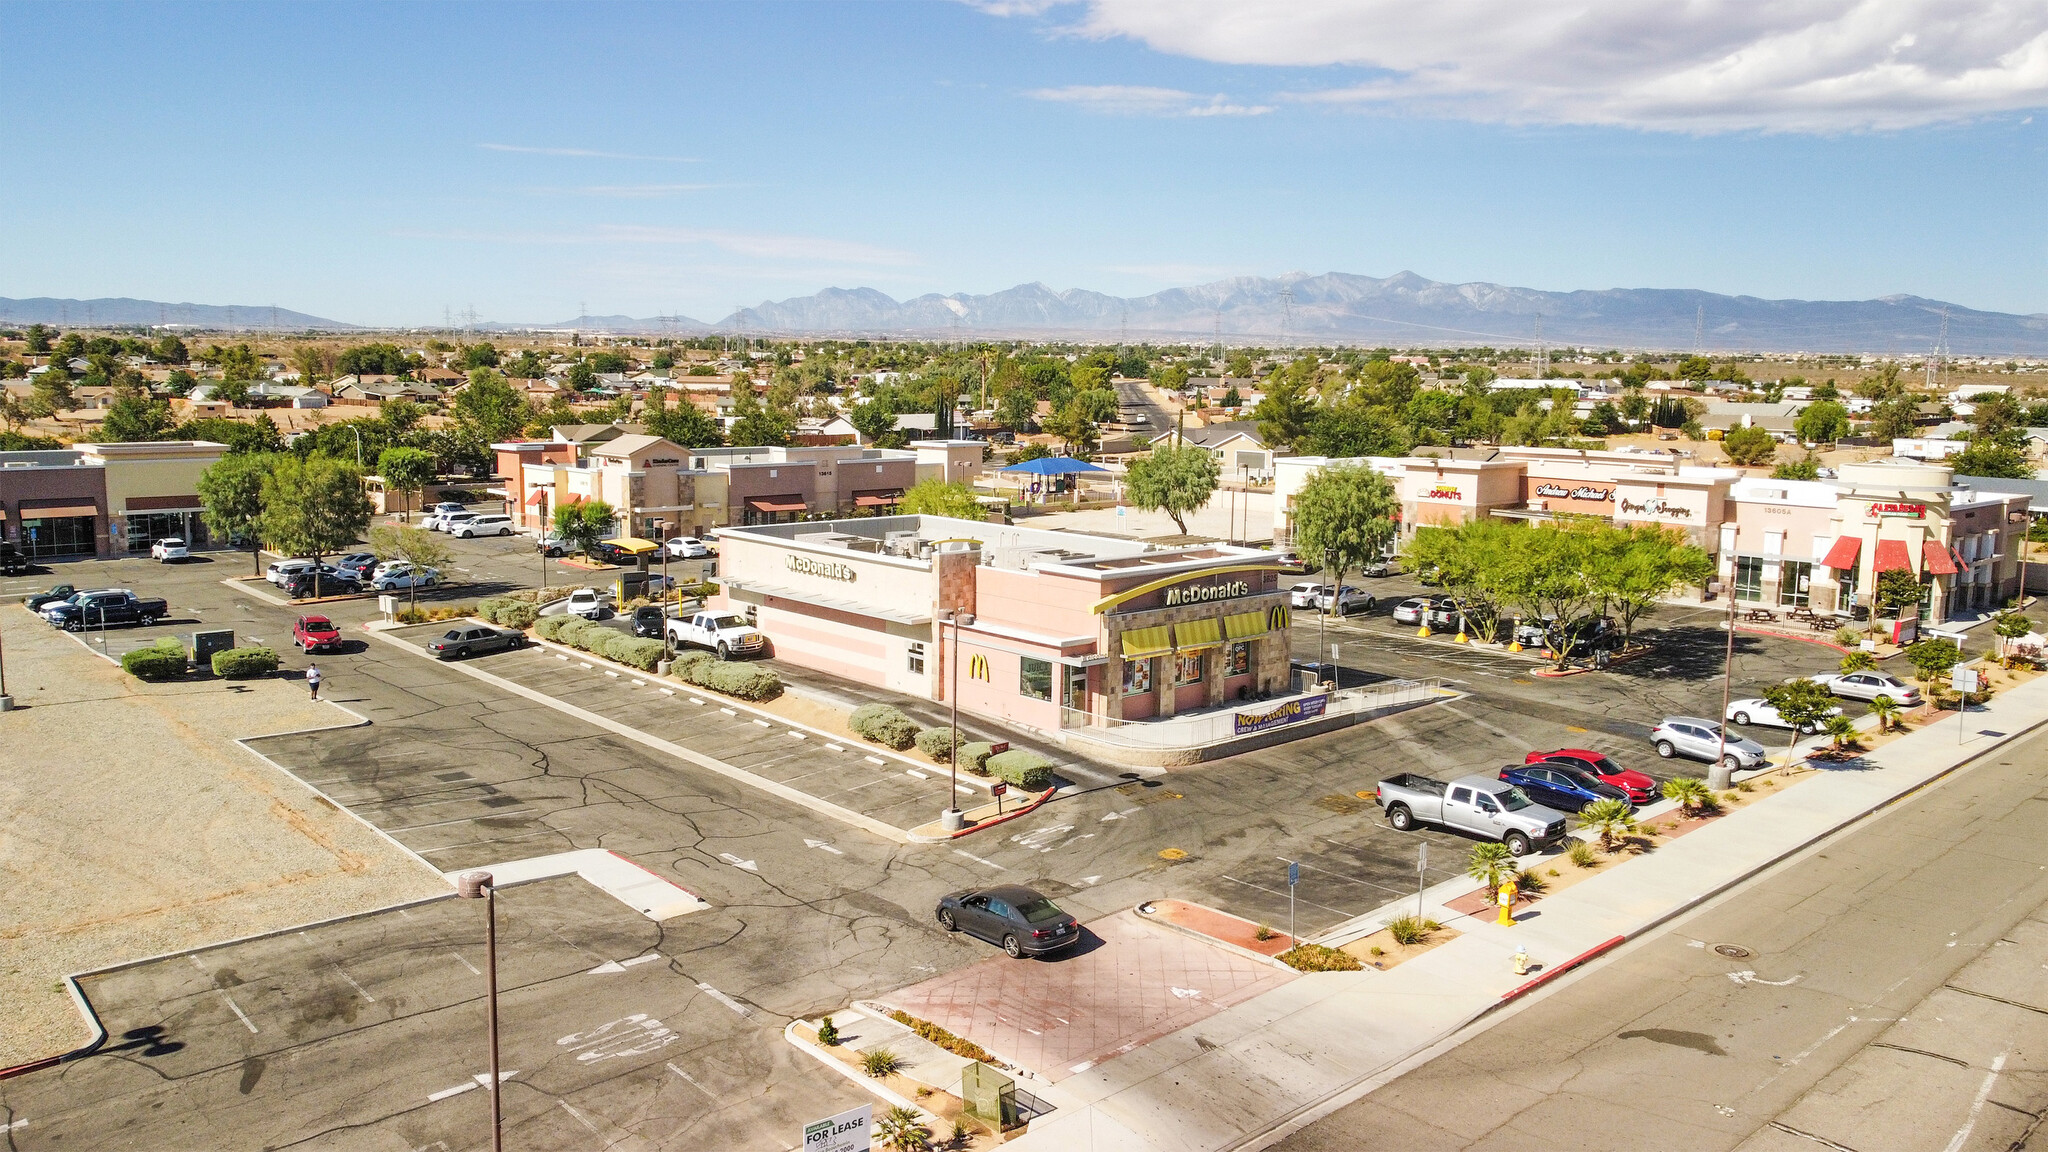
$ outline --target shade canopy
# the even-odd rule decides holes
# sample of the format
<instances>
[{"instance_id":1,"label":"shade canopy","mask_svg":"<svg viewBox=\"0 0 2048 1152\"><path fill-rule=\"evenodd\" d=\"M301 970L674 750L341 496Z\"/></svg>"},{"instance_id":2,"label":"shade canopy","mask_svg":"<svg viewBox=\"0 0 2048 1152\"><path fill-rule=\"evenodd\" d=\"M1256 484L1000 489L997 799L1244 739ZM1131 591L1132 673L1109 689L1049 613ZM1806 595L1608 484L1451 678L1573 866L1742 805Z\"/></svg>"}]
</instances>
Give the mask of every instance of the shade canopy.
<instances>
[{"instance_id":1,"label":"shade canopy","mask_svg":"<svg viewBox=\"0 0 2048 1152\"><path fill-rule=\"evenodd\" d=\"M1954 554L1939 542L1927 539L1923 544L1923 558L1926 570L1936 575L1948 576L1956 574L1958 570Z\"/></svg>"},{"instance_id":2,"label":"shade canopy","mask_svg":"<svg viewBox=\"0 0 2048 1152\"><path fill-rule=\"evenodd\" d=\"M1844 535L1836 539L1825 556L1823 563L1826 567L1837 570L1848 570L1856 567L1860 551L1861 538L1851 535Z\"/></svg>"},{"instance_id":3,"label":"shade canopy","mask_svg":"<svg viewBox=\"0 0 2048 1152\"><path fill-rule=\"evenodd\" d=\"M1048 476L1090 472L1103 472L1108 470L1087 462L1068 457L1061 456L1035 459L1003 467L1000 472Z\"/></svg>"},{"instance_id":4,"label":"shade canopy","mask_svg":"<svg viewBox=\"0 0 2048 1152\"><path fill-rule=\"evenodd\" d=\"M1917 572L1905 542L1901 540L1891 539L1882 539L1878 541L1875 556L1875 571L1879 573L1895 569Z\"/></svg>"}]
</instances>

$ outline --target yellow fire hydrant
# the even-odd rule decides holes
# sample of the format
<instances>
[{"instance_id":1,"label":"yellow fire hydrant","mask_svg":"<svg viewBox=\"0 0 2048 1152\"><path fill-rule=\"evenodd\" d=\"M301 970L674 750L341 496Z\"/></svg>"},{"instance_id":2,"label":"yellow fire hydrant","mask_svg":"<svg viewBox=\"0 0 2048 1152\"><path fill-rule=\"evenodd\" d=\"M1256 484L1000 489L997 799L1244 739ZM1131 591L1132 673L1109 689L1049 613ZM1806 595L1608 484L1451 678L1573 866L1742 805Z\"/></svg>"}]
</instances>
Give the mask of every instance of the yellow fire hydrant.
<instances>
[{"instance_id":1,"label":"yellow fire hydrant","mask_svg":"<svg viewBox=\"0 0 2048 1152\"><path fill-rule=\"evenodd\" d=\"M1502 883L1498 890L1497 900L1499 909L1497 924L1505 926L1513 926L1516 922L1512 913L1512 907L1518 892L1518 885L1511 879Z\"/></svg>"},{"instance_id":2,"label":"yellow fire hydrant","mask_svg":"<svg viewBox=\"0 0 2048 1152\"><path fill-rule=\"evenodd\" d=\"M1511 958L1512 972L1518 976L1528 975L1531 960L1524 947L1519 947Z\"/></svg>"}]
</instances>

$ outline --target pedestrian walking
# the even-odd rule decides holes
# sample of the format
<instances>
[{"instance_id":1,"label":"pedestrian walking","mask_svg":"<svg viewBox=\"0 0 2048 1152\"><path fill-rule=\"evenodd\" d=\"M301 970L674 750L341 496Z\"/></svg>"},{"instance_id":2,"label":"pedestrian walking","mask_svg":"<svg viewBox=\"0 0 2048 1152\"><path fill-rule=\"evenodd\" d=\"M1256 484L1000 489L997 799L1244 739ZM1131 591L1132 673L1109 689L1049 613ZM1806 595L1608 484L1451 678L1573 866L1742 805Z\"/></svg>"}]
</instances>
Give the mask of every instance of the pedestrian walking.
<instances>
[{"instance_id":1,"label":"pedestrian walking","mask_svg":"<svg viewBox=\"0 0 2048 1152\"><path fill-rule=\"evenodd\" d=\"M306 681L309 687L311 700L317 702L319 697L322 675L316 664L310 664L306 676Z\"/></svg>"}]
</instances>

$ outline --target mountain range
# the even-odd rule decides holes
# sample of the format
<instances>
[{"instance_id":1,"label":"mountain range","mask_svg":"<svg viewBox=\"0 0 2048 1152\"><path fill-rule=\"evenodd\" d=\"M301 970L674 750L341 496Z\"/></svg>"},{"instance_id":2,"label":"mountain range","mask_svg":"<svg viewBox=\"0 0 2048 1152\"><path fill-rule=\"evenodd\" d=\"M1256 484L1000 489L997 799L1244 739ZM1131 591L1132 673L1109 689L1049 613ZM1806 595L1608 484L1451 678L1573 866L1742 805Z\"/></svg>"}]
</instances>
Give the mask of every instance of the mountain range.
<instances>
[{"instance_id":1,"label":"mountain range","mask_svg":"<svg viewBox=\"0 0 2048 1152\"><path fill-rule=\"evenodd\" d=\"M742 309L713 324L684 317L589 316L544 323L495 322L476 326L493 332L540 329L688 335L735 331L753 335L973 338L1007 337L1137 342L1223 339L1226 343L1381 344L1410 346L1535 345L1677 350L1925 354L1944 338L1950 354L2030 357L2048 354L2048 316L1988 312L1905 294L1858 301L1775 300L1683 289L1625 289L1555 292L1478 282L1448 285L1407 272L1384 278L1335 273L1233 278L1126 299L1079 288L1057 291L1037 282L987 294L926 294L901 302L873 288L835 288ZM0 323L133 325L166 323L254 330L345 330L356 326L278 308L198 305L131 300L0 300Z\"/></svg>"}]
</instances>

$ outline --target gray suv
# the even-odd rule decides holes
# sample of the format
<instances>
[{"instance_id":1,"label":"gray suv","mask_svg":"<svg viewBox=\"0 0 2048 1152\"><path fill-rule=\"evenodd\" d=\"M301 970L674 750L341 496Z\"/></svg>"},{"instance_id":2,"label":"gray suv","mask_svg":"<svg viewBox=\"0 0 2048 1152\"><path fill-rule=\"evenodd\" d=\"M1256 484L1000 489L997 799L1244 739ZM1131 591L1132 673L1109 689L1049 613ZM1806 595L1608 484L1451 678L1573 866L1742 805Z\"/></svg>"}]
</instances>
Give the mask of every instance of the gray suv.
<instances>
[{"instance_id":1,"label":"gray suv","mask_svg":"<svg viewBox=\"0 0 2048 1152\"><path fill-rule=\"evenodd\" d=\"M1651 738L1659 756L1667 759L1680 756L1712 762L1720 755L1732 769L1753 769L1765 763L1765 749L1754 741L1728 733L1724 745L1721 726L1713 721L1692 717L1667 717L1652 731Z\"/></svg>"}]
</instances>

